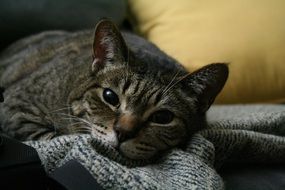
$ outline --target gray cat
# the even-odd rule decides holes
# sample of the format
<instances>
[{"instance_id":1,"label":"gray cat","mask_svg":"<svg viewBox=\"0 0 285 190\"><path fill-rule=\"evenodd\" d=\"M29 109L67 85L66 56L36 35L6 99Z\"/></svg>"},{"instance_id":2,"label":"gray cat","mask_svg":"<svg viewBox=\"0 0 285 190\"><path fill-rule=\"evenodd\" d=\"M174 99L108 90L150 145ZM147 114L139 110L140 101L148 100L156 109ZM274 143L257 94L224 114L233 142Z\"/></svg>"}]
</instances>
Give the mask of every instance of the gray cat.
<instances>
[{"instance_id":1,"label":"gray cat","mask_svg":"<svg viewBox=\"0 0 285 190\"><path fill-rule=\"evenodd\" d=\"M223 87L228 77L228 68L226 64L212 64L204 67L190 74L172 58L168 56L151 43L137 36L126 33L121 34L113 23L108 20L101 20L96 27L94 41L91 31L73 33L61 32L47 32L23 40L13 45L1 54L1 81L6 90L4 94L5 102L0 105L0 112L2 131L11 136L20 140L47 140L60 135L79 133L90 133L96 138L100 138L108 144L116 148L124 155L133 159L148 159L162 151L185 143L193 133L206 126L205 113Z\"/></svg>"}]
</instances>

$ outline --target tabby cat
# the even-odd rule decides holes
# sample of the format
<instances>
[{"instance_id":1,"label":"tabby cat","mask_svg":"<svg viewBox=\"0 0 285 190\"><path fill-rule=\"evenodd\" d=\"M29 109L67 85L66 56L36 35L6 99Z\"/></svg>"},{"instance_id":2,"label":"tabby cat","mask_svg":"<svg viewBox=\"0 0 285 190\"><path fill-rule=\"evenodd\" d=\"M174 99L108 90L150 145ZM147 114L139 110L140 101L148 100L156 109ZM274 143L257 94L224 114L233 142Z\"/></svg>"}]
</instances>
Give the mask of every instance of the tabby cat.
<instances>
[{"instance_id":1,"label":"tabby cat","mask_svg":"<svg viewBox=\"0 0 285 190\"><path fill-rule=\"evenodd\" d=\"M96 27L94 41L92 32L88 31L70 33L58 31L52 32L46 32L20 41L13 45L1 54L0 60L1 66L1 85L7 89L4 94L5 102L0 105L0 115L2 131L11 136L20 140L35 140L50 139L60 135L79 133L89 133L117 149L124 155L132 159L148 159L167 149L185 143L194 132L203 128L206 124L205 113L223 87L228 77L228 68L226 64L212 64L204 67L190 74L173 59L161 51L154 45L140 37L127 33L121 33L111 21L104 19L99 22Z\"/></svg>"}]
</instances>

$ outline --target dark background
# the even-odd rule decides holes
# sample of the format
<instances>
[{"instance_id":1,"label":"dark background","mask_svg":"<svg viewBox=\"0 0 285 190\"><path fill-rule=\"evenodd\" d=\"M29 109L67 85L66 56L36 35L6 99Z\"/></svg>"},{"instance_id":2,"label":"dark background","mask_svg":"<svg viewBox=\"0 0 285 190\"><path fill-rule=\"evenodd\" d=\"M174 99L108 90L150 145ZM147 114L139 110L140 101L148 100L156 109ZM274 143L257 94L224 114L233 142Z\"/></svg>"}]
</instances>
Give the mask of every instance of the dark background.
<instances>
[{"instance_id":1,"label":"dark background","mask_svg":"<svg viewBox=\"0 0 285 190\"><path fill-rule=\"evenodd\" d=\"M104 17L112 19L116 24L120 25L126 17L126 10L127 8L126 1L122 0L66 0L68 1L60 0L1 0L0 3L0 51L16 40L45 30L64 30L73 31L81 29L94 28L98 20Z\"/></svg>"}]
</instances>

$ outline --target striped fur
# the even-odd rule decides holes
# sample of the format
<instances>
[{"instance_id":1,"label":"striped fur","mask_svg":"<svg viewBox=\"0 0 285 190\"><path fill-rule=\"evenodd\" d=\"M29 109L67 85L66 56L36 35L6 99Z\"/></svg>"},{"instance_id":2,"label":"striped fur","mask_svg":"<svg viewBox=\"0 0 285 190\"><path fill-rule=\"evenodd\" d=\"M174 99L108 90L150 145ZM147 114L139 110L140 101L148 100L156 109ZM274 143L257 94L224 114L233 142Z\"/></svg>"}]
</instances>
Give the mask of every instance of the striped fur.
<instances>
[{"instance_id":1,"label":"striped fur","mask_svg":"<svg viewBox=\"0 0 285 190\"><path fill-rule=\"evenodd\" d=\"M50 139L60 135L78 133L90 133L96 137L117 148L126 156L133 159L144 159L152 157L165 150L185 143L191 134L205 126L205 113L225 83L228 73L227 66L223 64L212 64L190 74L173 59L166 55L152 44L141 38L127 33L120 33L111 21L104 20L97 24L94 43L92 31L84 31L75 33L59 32L46 32L20 41L13 45L1 54L1 85L5 87L5 102L0 105L0 115L2 123L2 130L10 136L23 140ZM165 124L153 122L150 118L159 110L167 110L174 115L173 120ZM105 101L102 93L108 88L117 94L119 101L118 105L114 106ZM126 138L121 138L123 131Z\"/></svg>"}]
</instances>

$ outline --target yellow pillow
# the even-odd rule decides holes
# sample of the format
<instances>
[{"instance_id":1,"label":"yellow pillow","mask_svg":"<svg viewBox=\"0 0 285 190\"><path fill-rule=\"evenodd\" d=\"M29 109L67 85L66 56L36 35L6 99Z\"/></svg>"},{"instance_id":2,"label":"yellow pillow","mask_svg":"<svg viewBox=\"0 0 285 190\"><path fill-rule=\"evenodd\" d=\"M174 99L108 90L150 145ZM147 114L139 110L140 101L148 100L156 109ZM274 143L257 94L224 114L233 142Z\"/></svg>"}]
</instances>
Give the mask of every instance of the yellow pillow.
<instances>
[{"instance_id":1,"label":"yellow pillow","mask_svg":"<svg viewBox=\"0 0 285 190\"><path fill-rule=\"evenodd\" d=\"M285 100L285 0L199 0L129 0L129 7L138 31L151 41L158 45L164 51L179 61L188 69L192 71L206 64L217 62L225 62L229 63L230 71L229 79L224 89L217 99L217 103L281 102Z\"/></svg>"}]
</instances>

